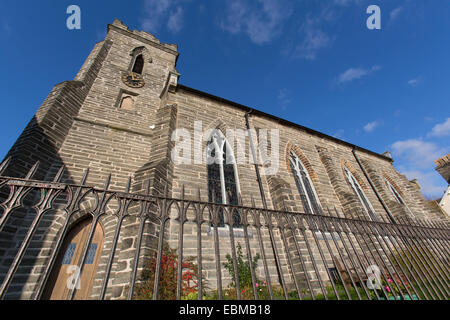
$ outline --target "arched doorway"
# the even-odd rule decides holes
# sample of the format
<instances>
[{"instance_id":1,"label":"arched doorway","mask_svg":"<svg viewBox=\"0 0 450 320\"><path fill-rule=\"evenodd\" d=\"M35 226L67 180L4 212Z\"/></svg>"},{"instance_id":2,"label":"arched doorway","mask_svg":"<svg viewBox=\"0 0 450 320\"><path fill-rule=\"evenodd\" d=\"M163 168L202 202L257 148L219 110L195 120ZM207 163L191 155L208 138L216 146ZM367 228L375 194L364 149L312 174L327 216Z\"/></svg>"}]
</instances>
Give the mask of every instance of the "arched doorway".
<instances>
[{"instance_id":1,"label":"arched doorway","mask_svg":"<svg viewBox=\"0 0 450 320\"><path fill-rule=\"evenodd\" d=\"M76 276L77 272L76 267L81 261L84 250L92 225L92 217L81 221L71 228L63 243L48 281L43 295L43 299L50 300L66 300L70 291L71 285L76 284ZM87 300L90 296L103 245L104 234L101 226L98 222L90 245L83 269L77 288L74 299L79 300Z\"/></svg>"}]
</instances>

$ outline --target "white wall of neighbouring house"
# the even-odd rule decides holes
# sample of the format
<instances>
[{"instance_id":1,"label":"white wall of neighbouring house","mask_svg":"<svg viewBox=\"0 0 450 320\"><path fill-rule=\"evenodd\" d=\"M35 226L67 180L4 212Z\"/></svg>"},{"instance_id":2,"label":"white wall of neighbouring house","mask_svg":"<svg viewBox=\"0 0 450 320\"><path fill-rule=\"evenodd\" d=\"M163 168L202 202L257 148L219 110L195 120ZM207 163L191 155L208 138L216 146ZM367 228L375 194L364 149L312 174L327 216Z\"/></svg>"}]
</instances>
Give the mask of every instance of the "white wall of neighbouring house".
<instances>
[{"instance_id":1,"label":"white wall of neighbouring house","mask_svg":"<svg viewBox=\"0 0 450 320\"><path fill-rule=\"evenodd\" d=\"M449 187L447 189L445 194L442 198L440 202L440 205L443 210L446 214L450 216L450 184Z\"/></svg>"}]
</instances>

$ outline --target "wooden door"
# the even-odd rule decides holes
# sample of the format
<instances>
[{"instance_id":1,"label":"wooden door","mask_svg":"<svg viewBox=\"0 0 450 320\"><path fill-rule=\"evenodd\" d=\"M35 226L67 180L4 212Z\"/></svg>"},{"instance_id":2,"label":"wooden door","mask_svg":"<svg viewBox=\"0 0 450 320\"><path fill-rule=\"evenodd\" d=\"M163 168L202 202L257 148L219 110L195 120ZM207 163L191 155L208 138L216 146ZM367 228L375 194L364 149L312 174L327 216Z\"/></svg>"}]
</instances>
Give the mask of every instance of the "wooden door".
<instances>
[{"instance_id":1,"label":"wooden door","mask_svg":"<svg viewBox=\"0 0 450 320\"><path fill-rule=\"evenodd\" d=\"M53 268L43 295L43 299L58 300L63 300L68 299L68 294L71 287L75 286L77 288L74 299L79 300L87 300L91 292L94 278L103 246L103 231L99 223L96 228L86 259L81 276L78 276L77 267L81 261L83 253L92 225L92 219L85 219L73 227L69 232L64 241Z\"/></svg>"}]
</instances>

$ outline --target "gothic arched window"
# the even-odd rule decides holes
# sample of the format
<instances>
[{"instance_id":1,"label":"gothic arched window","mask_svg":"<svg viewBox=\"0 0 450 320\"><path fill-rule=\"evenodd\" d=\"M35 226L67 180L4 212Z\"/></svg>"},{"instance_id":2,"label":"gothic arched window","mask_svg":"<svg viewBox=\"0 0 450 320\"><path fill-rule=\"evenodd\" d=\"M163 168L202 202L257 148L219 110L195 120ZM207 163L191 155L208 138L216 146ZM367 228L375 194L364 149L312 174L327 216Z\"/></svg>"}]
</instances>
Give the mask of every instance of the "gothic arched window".
<instances>
[{"instance_id":1,"label":"gothic arched window","mask_svg":"<svg viewBox=\"0 0 450 320\"><path fill-rule=\"evenodd\" d=\"M317 214L321 214L321 210L317 195L316 193L309 175L305 167L296 154L292 150L290 153L290 166L299 192L302 200L303 206L307 213Z\"/></svg>"},{"instance_id":2,"label":"gothic arched window","mask_svg":"<svg viewBox=\"0 0 450 320\"><path fill-rule=\"evenodd\" d=\"M239 205L239 200L240 190L237 169L232 149L223 135L220 131L215 130L208 143L207 150L207 159L208 187L208 193L209 201L220 204ZM226 222L228 223L224 217L223 211L219 211L219 226L224 227ZM240 217L236 211L234 215L233 227L240 227Z\"/></svg>"},{"instance_id":3,"label":"gothic arched window","mask_svg":"<svg viewBox=\"0 0 450 320\"><path fill-rule=\"evenodd\" d=\"M344 168L345 174L347 179L358 198L364 209L364 210L368 216L372 221L378 221L378 218L377 218L371 205L357 180L349 170L345 167Z\"/></svg>"},{"instance_id":4,"label":"gothic arched window","mask_svg":"<svg viewBox=\"0 0 450 320\"><path fill-rule=\"evenodd\" d=\"M132 70L132 72L139 74L142 74L144 66L144 61L142 53L135 58L134 64Z\"/></svg>"},{"instance_id":5,"label":"gothic arched window","mask_svg":"<svg viewBox=\"0 0 450 320\"><path fill-rule=\"evenodd\" d=\"M405 206L409 213L410 214L413 216L412 212L411 211L403 199L397 191L391 184L388 180L385 180L385 182L388 188L391 192L398 203L404 206Z\"/></svg>"},{"instance_id":6,"label":"gothic arched window","mask_svg":"<svg viewBox=\"0 0 450 320\"><path fill-rule=\"evenodd\" d=\"M133 98L129 96L126 96L122 98L120 106L121 109L130 111L134 110L134 103Z\"/></svg>"}]
</instances>

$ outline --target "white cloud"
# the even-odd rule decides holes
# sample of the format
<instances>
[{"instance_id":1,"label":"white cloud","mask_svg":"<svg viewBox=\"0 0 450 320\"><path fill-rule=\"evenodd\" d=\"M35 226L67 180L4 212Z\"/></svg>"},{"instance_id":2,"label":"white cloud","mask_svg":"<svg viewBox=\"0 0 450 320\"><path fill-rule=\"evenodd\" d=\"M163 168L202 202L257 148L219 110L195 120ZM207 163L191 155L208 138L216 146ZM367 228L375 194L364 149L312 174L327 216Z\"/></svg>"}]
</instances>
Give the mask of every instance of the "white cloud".
<instances>
[{"instance_id":1,"label":"white cloud","mask_svg":"<svg viewBox=\"0 0 450 320\"><path fill-rule=\"evenodd\" d=\"M337 81L342 84L345 83L350 82L357 79L361 79L363 77L368 75L381 69L381 67L379 66L373 66L373 67L369 69L359 68L351 68L339 75Z\"/></svg>"},{"instance_id":2,"label":"white cloud","mask_svg":"<svg viewBox=\"0 0 450 320\"><path fill-rule=\"evenodd\" d=\"M377 121L374 121L369 123L364 126L364 131L368 132L372 132L376 129L375 128L381 125L381 123Z\"/></svg>"},{"instance_id":3,"label":"white cloud","mask_svg":"<svg viewBox=\"0 0 450 320\"><path fill-rule=\"evenodd\" d=\"M364 0L333 0L333 3L336 5L343 6L347 6L351 4L359 4Z\"/></svg>"},{"instance_id":4,"label":"white cloud","mask_svg":"<svg viewBox=\"0 0 450 320\"><path fill-rule=\"evenodd\" d=\"M408 85L410 85L412 87L416 87L420 84L422 80L421 77L416 77L418 78L411 79L408 81Z\"/></svg>"},{"instance_id":5,"label":"white cloud","mask_svg":"<svg viewBox=\"0 0 450 320\"><path fill-rule=\"evenodd\" d=\"M141 21L142 28L147 31L152 32L157 32L165 23L167 20L167 28L172 32L177 32L181 30L183 25L184 15L183 9L177 5L182 1L178 0L144 0L144 8L143 12L145 16ZM176 7L174 11L170 9Z\"/></svg>"},{"instance_id":6,"label":"white cloud","mask_svg":"<svg viewBox=\"0 0 450 320\"><path fill-rule=\"evenodd\" d=\"M291 103L292 99L290 95L290 91L288 89L284 88L283 88L279 90L278 98L277 96L279 102L284 105Z\"/></svg>"},{"instance_id":7,"label":"white cloud","mask_svg":"<svg viewBox=\"0 0 450 320\"><path fill-rule=\"evenodd\" d=\"M410 140L396 141L391 147L392 152L395 162L399 164L398 170L410 180L417 179L421 187L421 192L428 198L437 198L443 195L446 188L446 184L445 182L434 169L435 165L434 161L439 158L445 155L445 149L440 147L436 144L418 139L408 139Z\"/></svg>"},{"instance_id":8,"label":"white cloud","mask_svg":"<svg viewBox=\"0 0 450 320\"><path fill-rule=\"evenodd\" d=\"M421 191L427 198L436 199L442 196L446 189L444 180L435 172L431 170L429 171L411 170L401 171L409 180L417 179L421 187Z\"/></svg>"},{"instance_id":9,"label":"white cloud","mask_svg":"<svg viewBox=\"0 0 450 320\"><path fill-rule=\"evenodd\" d=\"M345 129L340 129L332 136L338 139L343 139L345 131L343 130Z\"/></svg>"},{"instance_id":10,"label":"white cloud","mask_svg":"<svg viewBox=\"0 0 450 320\"><path fill-rule=\"evenodd\" d=\"M291 3L287 1L267 0L248 1L242 0L231 0L227 2L225 18L219 21L220 27L225 31L235 34L244 33L256 44L263 44L268 43L281 33L284 21L291 16L292 12Z\"/></svg>"},{"instance_id":11,"label":"white cloud","mask_svg":"<svg viewBox=\"0 0 450 320\"><path fill-rule=\"evenodd\" d=\"M441 148L437 145L431 142L424 141L420 139L410 139L408 140L398 141L392 144L392 150L394 157L399 156L405 160L415 168L429 168L434 166L434 161L439 158L446 154L444 148Z\"/></svg>"},{"instance_id":12,"label":"white cloud","mask_svg":"<svg viewBox=\"0 0 450 320\"><path fill-rule=\"evenodd\" d=\"M12 28L8 21L7 20L3 20L2 25L2 29L5 34L10 34L12 32Z\"/></svg>"},{"instance_id":13,"label":"white cloud","mask_svg":"<svg viewBox=\"0 0 450 320\"><path fill-rule=\"evenodd\" d=\"M400 7L397 7L390 12L390 22L391 22L398 18L398 17L404 9L402 6L398 6Z\"/></svg>"},{"instance_id":14,"label":"white cloud","mask_svg":"<svg viewBox=\"0 0 450 320\"><path fill-rule=\"evenodd\" d=\"M175 12L171 13L168 20L168 29L173 32L175 33L180 31L182 27L183 23L184 16L183 15L184 13L182 8L181 7L177 7Z\"/></svg>"},{"instance_id":15,"label":"white cloud","mask_svg":"<svg viewBox=\"0 0 450 320\"><path fill-rule=\"evenodd\" d=\"M428 133L428 136L431 137L440 137L449 136L450 134L450 118L447 118L446 121L440 124L435 125L432 129L430 133Z\"/></svg>"},{"instance_id":16,"label":"white cloud","mask_svg":"<svg viewBox=\"0 0 450 320\"><path fill-rule=\"evenodd\" d=\"M324 48L331 46L333 41L331 37L319 28L317 21L311 19L307 19L300 30L303 36L303 41L296 46L293 53L293 57L303 58L308 60L312 60L316 59L318 51Z\"/></svg>"}]
</instances>

